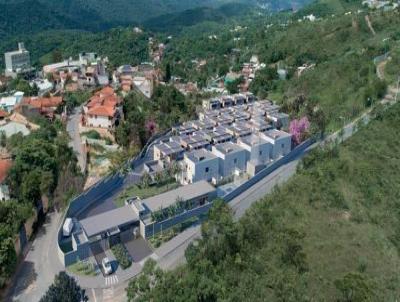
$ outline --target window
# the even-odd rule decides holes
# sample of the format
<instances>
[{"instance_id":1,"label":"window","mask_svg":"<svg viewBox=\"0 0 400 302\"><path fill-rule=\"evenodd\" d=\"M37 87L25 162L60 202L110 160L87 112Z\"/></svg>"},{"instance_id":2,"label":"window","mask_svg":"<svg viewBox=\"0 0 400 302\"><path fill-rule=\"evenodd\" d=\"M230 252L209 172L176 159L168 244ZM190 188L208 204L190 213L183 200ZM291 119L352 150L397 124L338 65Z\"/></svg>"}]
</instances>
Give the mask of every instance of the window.
<instances>
[{"instance_id":1,"label":"window","mask_svg":"<svg viewBox=\"0 0 400 302\"><path fill-rule=\"evenodd\" d=\"M234 159L234 164L237 164L237 158Z\"/></svg>"},{"instance_id":2,"label":"window","mask_svg":"<svg viewBox=\"0 0 400 302\"><path fill-rule=\"evenodd\" d=\"M259 156L262 156L262 151L260 149L259 154Z\"/></svg>"},{"instance_id":3,"label":"window","mask_svg":"<svg viewBox=\"0 0 400 302\"><path fill-rule=\"evenodd\" d=\"M206 173L210 172L209 171L209 167L206 167L205 170Z\"/></svg>"}]
</instances>

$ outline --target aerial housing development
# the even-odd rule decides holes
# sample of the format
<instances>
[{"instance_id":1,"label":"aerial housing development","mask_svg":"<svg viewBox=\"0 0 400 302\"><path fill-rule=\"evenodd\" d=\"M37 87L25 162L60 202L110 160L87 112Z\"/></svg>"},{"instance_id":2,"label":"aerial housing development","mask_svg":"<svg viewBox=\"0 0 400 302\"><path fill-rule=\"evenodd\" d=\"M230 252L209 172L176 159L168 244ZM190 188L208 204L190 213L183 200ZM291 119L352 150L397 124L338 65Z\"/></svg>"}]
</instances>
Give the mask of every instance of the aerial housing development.
<instances>
[{"instance_id":1,"label":"aerial housing development","mask_svg":"<svg viewBox=\"0 0 400 302\"><path fill-rule=\"evenodd\" d=\"M211 98L203 101L199 119L188 121L174 127L166 134L158 138L148 149L149 160L144 162L140 171L142 177L149 177L153 183L161 182L159 175L171 174L177 184L160 194L144 198L129 194L120 207L97 214L82 214L85 210L81 209L71 216L74 226L69 236L59 236L60 246L65 246L70 242L71 249L60 252L61 261L66 265L71 265L78 259L97 259L97 250L100 245L105 251L116 243L129 241L133 233L135 238L151 239L159 233L184 222L206 214L217 197L224 198L229 191L240 190L240 186L251 180L255 176L275 163L289 155L292 149L292 135L288 133L289 115L280 112L280 107L269 100L258 100L252 93L245 93ZM111 102L110 112L117 109L118 99L111 88L102 88L84 107L85 124L89 127L102 127L109 129L113 127L114 119L111 115L103 120L94 110L102 108Z\"/></svg>"},{"instance_id":2,"label":"aerial housing development","mask_svg":"<svg viewBox=\"0 0 400 302\"><path fill-rule=\"evenodd\" d=\"M397 301L400 296L399 158L400 106L400 0L226 0L78 1L24 0L22 4L2 0L0 78L0 301L18 302L67 302L262 301Z\"/></svg>"}]
</instances>

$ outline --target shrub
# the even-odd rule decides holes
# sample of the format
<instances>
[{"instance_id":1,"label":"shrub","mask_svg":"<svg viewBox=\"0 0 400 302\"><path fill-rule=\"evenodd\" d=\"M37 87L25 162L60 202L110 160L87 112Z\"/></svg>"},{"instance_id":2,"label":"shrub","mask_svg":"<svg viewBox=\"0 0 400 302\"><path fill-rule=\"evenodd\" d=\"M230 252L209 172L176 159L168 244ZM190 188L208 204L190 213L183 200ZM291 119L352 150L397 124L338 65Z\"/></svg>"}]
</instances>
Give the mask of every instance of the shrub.
<instances>
[{"instance_id":1,"label":"shrub","mask_svg":"<svg viewBox=\"0 0 400 302\"><path fill-rule=\"evenodd\" d=\"M121 244L117 244L111 248L114 255L116 259L123 269L125 269L131 266L132 262L131 258L124 246Z\"/></svg>"}]
</instances>

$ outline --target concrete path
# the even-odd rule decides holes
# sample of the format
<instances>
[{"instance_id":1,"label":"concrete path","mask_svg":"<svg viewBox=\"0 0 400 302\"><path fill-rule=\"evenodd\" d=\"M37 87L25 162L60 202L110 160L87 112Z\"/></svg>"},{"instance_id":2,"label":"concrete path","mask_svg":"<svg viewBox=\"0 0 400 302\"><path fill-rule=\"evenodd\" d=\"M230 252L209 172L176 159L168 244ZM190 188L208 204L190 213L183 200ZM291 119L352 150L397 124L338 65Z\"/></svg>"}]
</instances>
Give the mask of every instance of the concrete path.
<instances>
[{"instance_id":1,"label":"concrete path","mask_svg":"<svg viewBox=\"0 0 400 302\"><path fill-rule=\"evenodd\" d=\"M84 173L86 169L86 161L87 159L85 149L82 143L81 137L79 131L79 126L81 114L82 107L81 106L74 109L73 113L68 118L66 130L71 138L69 145L74 151L76 154L78 159L78 163L82 173Z\"/></svg>"},{"instance_id":2,"label":"concrete path","mask_svg":"<svg viewBox=\"0 0 400 302\"><path fill-rule=\"evenodd\" d=\"M61 222L62 217L62 213L55 212L47 214L45 225L40 229L33 242L27 255L18 269L7 295L4 301L34 302L39 300L53 281L56 274L65 269L58 259L57 250L57 236L58 228Z\"/></svg>"}]
</instances>

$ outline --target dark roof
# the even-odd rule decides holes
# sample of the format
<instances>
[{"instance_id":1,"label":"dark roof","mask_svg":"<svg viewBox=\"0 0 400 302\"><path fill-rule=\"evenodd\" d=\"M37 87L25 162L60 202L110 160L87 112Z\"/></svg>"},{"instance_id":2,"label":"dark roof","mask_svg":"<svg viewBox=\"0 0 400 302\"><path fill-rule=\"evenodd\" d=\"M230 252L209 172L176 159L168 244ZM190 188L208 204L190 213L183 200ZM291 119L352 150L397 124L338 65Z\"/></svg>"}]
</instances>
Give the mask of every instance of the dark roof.
<instances>
[{"instance_id":1,"label":"dark roof","mask_svg":"<svg viewBox=\"0 0 400 302\"><path fill-rule=\"evenodd\" d=\"M142 202L149 210L153 212L158 210L167 208L172 205L176 203L178 199L191 200L201 196L215 192L216 190L212 185L205 181L200 181L192 184L186 185L159 195L145 199Z\"/></svg>"},{"instance_id":2,"label":"dark roof","mask_svg":"<svg viewBox=\"0 0 400 302\"><path fill-rule=\"evenodd\" d=\"M80 221L80 223L86 234L88 238L110 230L116 227L122 226L139 220L139 218L130 205L125 205L125 206L93 216L86 218Z\"/></svg>"}]
</instances>

